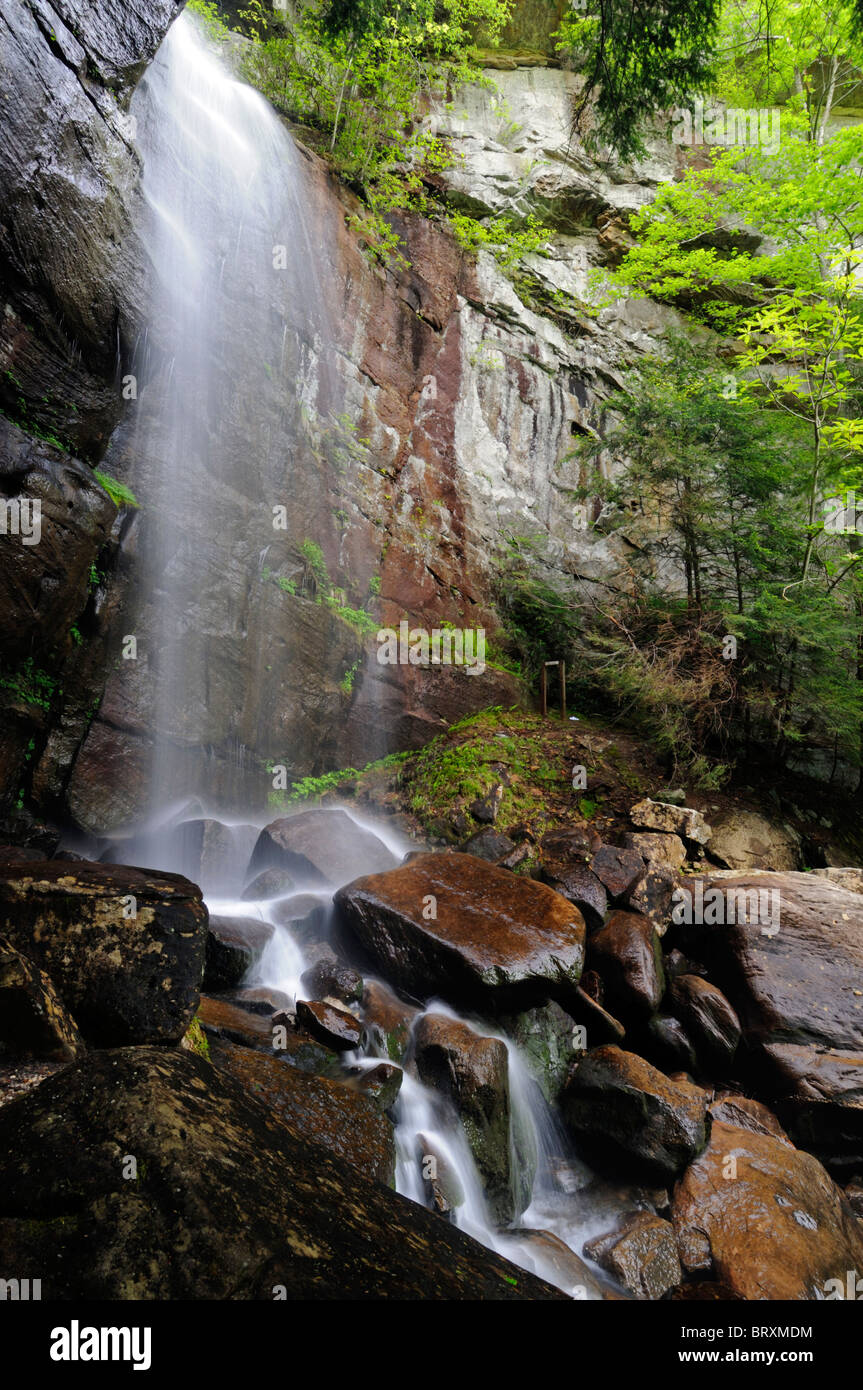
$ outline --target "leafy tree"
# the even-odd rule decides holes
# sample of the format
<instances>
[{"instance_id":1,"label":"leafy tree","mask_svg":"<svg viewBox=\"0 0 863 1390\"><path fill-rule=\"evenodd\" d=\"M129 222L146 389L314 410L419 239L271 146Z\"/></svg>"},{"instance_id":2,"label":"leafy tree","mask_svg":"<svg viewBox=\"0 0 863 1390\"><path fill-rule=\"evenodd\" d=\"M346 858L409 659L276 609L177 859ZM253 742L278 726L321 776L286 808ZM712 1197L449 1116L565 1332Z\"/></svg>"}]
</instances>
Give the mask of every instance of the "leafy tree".
<instances>
[{"instance_id":1,"label":"leafy tree","mask_svg":"<svg viewBox=\"0 0 863 1390\"><path fill-rule=\"evenodd\" d=\"M610 146L623 160L644 152L643 128L710 85L714 76L714 56L718 30L720 0L591 0L588 6L570 11L562 22L558 34L560 49L572 59L585 78L573 117L573 132L589 147Z\"/></svg>"},{"instance_id":2,"label":"leafy tree","mask_svg":"<svg viewBox=\"0 0 863 1390\"><path fill-rule=\"evenodd\" d=\"M716 93L733 105L748 107L780 103L804 115L809 138L823 144L834 107L850 98L859 85L863 56L863 42L855 18L855 6L848 0L724 0L717 49L718 55Z\"/></svg>"}]
</instances>

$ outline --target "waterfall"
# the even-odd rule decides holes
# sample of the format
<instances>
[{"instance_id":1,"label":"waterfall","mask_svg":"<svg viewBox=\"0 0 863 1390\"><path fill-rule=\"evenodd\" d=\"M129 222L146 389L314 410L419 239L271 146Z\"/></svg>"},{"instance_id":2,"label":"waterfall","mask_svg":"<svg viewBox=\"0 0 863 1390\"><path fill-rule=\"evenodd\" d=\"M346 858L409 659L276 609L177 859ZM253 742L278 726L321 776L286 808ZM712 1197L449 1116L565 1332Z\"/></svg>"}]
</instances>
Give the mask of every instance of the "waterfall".
<instances>
[{"instance_id":1,"label":"waterfall","mask_svg":"<svg viewBox=\"0 0 863 1390\"><path fill-rule=\"evenodd\" d=\"M176 21L135 95L132 108L142 160L146 221L142 234L149 258L149 324L135 355L134 432L126 447L135 454L139 564L145 577L135 622L142 672L137 691L155 735L149 779L151 823L167 822L165 833L152 837L145 857L167 868L176 849L169 825L182 801L227 810L263 806L268 788L263 768L247 765L245 750L272 715L264 690L273 659L269 645L279 636L264 609L281 595L263 585L263 555L275 574L285 556L284 531L274 531L274 507L292 505L290 466L298 422L329 389L327 317L307 215L301 160L283 124L262 96L235 78L185 14ZM238 670L253 674L238 690Z\"/></svg>"}]
</instances>

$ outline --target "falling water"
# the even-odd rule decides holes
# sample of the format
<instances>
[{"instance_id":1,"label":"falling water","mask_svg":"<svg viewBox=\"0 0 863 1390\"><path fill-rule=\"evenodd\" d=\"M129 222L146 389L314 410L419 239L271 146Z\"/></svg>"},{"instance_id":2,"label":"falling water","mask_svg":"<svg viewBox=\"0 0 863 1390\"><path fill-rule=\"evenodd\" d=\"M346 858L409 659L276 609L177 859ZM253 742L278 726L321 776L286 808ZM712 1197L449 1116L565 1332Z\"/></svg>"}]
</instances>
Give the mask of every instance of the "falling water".
<instances>
[{"instance_id":1,"label":"falling water","mask_svg":"<svg viewBox=\"0 0 863 1390\"><path fill-rule=\"evenodd\" d=\"M134 440L144 589L138 619L148 724L156 730L149 781L151 818L169 823L176 818L178 797L226 807L247 805L252 791L244 760L244 743L273 712L265 708L258 678L268 657L258 616L263 590L259 558L273 540L273 505L291 503L290 466L295 421L325 387L329 335L306 216L302 169L291 137L266 101L230 73L185 14L171 29L132 102L142 159L146 220L143 237L151 265L149 329L134 361L139 393ZM163 863L171 848L169 831L149 853ZM241 669L251 674L240 699L231 673Z\"/></svg>"}]
</instances>

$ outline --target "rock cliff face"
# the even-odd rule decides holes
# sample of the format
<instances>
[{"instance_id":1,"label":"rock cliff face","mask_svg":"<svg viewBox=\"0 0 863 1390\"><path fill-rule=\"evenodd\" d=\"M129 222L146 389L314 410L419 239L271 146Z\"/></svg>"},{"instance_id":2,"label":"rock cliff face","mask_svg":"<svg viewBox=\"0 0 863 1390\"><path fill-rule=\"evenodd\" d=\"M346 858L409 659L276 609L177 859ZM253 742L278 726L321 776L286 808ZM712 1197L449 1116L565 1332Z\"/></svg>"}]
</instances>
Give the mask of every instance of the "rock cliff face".
<instances>
[{"instance_id":1,"label":"rock cliff face","mask_svg":"<svg viewBox=\"0 0 863 1390\"><path fill-rule=\"evenodd\" d=\"M421 744L461 712L518 698L517 683L504 672L378 665L374 639L364 638L332 609L264 580L302 576L296 552L305 538L320 544L330 577L350 608L368 606L379 623L494 629L493 588L498 554L507 533L539 537L558 572L608 583L643 540L636 534L606 538L580 530L570 491L582 480L570 454L575 436L600 429L605 401L627 360L650 347L675 316L645 301L620 303L592 315L582 308L590 268L618 258L627 213L675 172L674 150L661 146L641 168L609 176L569 142L568 114L575 78L538 57L489 71L490 86L462 93L451 112L428 113L455 149L445 196L475 213L536 211L554 230L548 256L532 257L514 285L485 252L476 264L436 222L410 217L402 225L409 270L372 267L346 223L355 200L301 142L298 157L306 228L335 340L323 356L298 306L286 326L283 362L265 370L247 342L216 343L223 389L233 392L232 439L238 469L200 479L212 499L207 529L190 493L179 487L172 517L122 513L109 540L110 511L75 556L93 576L84 645L60 654L63 694L29 721L5 761L6 800L19 787L37 812L68 815L85 829L100 834L141 814L155 736L172 746L177 795L205 784L221 800L263 804L272 786L266 763L283 762L297 776ZM6 311L0 333L3 405L19 426L53 435L83 458L144 492L152 462L139 451L147 392L123 414L120 384L134 339L146 326L147 259L138 238L140 166L126 105L130 91L179 6L167 1L146 7L94 6L88 24L50 26L39 5L15 7L7 28L3 95L19 113L0 152L5 189L0 254ZM153 693L160 649L156 614L135 604L146 527L174 525L185 553L195 557L187 640L201 643L209 677L199 705L168 728L157 729ZM288 531L272 531L272 504L286 501ZM121 638L135 632L140 659L121 661Z\"/></svg>"}]
</instances>

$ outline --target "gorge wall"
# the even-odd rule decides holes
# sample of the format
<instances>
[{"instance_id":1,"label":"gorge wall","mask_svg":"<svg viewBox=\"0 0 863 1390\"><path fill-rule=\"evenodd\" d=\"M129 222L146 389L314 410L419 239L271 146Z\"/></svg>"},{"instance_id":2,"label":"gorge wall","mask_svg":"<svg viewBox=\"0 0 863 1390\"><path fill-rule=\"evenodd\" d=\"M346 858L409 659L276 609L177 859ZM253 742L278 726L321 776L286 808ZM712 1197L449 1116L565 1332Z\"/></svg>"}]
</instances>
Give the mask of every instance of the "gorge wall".
<instances>
[{"instance_id":1,"label":"gorge wall","mask_svg":"<svg viewBox=\"0 0 863 1390\"><path fill-rule=\"evenodd\" d=\"M521 698L517 680L493 666L473 677L461 669L378 665L375 642L338 612L366 608L380 624L496 628L493 593L499 554L508 534L538 538L556 574L612 585L645 543L636 526L611 537L578 528L571 492L583 479L570 455L575 437L601 431L605 402L626 363L651 346L675 315L647 301L622 301L595 314L585 307L588 271L618 258L627 214L676 172L676 150L658 143L637 170L602 170L569 137L568 116L576 79L536 53L494 59L487 88L472 88L426 118L451 141L454 160L441 189L450 202L475 214L536 212L555 232L545 255L528 257L515 286L488 253L469 258L441 222L410 216L400 224L409 270L371 265L347 222L357 202L296 133L303 223L333 341L323 346L299 295L286 310L280 362L262 360L260 345L232 334L212 346L220 389L228 393L229 467L206 473L207 514L179 483L168 516L114 505L91 471L94 464L144 497L154 461L140 451L141 427L172 367L160 354L160 325L147 322L136 85L181 5L124 6L104 0L73 28L62 4L11 5L2 19L2 94L17 118L5 126L0 147L2 319L0 330L0 479L5 497L41 497L44 539L35 546L14 535L1 536L4 643L0 793L8 814L35 812L101 835L141 816L154 736L172 746L176 796L195 785L200 767L223 804L265 805L274 762L296 777L418 746L460 713ZM157 731L152 687L161 653L155 615L138 601L143 540L154 524L171 529L195 576L186 640L206 646L208 681L193 719ZM323 605L300 549L305 541L321 546L336 602ZM133 401L122 390L147 334L147 369ZM245 289L267 302L276 268L261 265ZM287 530L273 530L273 506L287 507ZM136 635L137 659L123 660L123 637Z\"/></svg>"}]
</instances>

